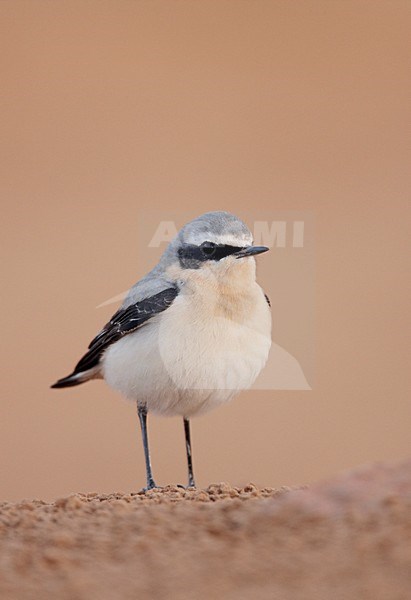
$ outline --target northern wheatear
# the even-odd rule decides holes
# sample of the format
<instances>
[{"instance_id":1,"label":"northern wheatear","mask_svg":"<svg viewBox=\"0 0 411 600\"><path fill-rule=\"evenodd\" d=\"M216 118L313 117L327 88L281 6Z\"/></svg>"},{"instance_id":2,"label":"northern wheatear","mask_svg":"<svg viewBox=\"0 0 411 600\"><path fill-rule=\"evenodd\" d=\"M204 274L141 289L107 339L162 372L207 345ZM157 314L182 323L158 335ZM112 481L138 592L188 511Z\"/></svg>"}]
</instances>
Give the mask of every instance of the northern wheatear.
<instances>
[{"instance_id":1,"label":"northern wheatear","mask_svg":"<svg viewBox=\"0 0 411 600\"><path fill-rule=\"evenodd\" d=\"M220 211L207 213L186 224L168 246L157 265L131 288L122 306L91 342L88 350L70 375L57 381L52 387L59 388L74 386L95 378L104 378L108 384L127 398L136 402L142 433L148 489L156 487L152 474L147 431L147 412L183 417L188 465L188 486L195 486L192 462L189 419L225 403L240 391L250 387L266 362L271 344L271 317L268 299L256 281L256 266L254 256L268 250L265 246L254 246L251 232L243 222L232 214Z\"/></svg>"}]
</instances>

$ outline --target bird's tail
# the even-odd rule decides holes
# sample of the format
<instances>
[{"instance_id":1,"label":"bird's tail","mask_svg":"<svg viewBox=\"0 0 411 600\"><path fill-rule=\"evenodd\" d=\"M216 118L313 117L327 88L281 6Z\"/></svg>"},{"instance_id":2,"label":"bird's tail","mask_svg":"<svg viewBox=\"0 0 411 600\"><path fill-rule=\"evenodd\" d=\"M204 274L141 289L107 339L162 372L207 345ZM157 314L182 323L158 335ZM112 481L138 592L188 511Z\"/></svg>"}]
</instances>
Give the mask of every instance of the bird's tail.
<instances>
[{"instance_id":1,"label":"bird's tail","mask_svg":"<svg viewBox=\"0 0 411 600\"><path fill-rule=\"evenodd\" d=\"M99 367L95 367L82 372L75 372L65 377L60 379L50 387L55 389L74 386L79 385L91 379L101 377Z\"/></svg>"}]
</instances>

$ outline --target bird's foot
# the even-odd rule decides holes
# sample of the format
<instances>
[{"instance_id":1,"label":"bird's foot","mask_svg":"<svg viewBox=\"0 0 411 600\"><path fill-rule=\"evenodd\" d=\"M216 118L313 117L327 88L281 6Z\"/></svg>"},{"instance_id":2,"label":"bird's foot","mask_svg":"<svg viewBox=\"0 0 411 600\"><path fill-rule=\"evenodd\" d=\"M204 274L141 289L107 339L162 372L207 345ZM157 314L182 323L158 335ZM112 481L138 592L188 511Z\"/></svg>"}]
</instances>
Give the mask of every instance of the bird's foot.
<instances>
[{"instance_id":1,"label":"bird's foot","mask_svg":"<svg viewBox=\"0 0 411 600\"><path fill-rule=\"evenodd\" d=\"M190 481L187 485L178 484L175 486L181 489L187 490L188 489L196 489L196 485L194 481Z\"/></svg>"},{"instance_id":2,"label":"bird's foot","mask_svg":"<svg viewBox=\"0 0 411 600\"><path fill-rule=\"evenodd\" d=\"M141 493L146 493L146 492L151 490L156 489L160 490L163 489L162 487L157 485L154 480L151 480L147 482L147 486L141 489L140 492Z\"/></svg>"}]
</instances>

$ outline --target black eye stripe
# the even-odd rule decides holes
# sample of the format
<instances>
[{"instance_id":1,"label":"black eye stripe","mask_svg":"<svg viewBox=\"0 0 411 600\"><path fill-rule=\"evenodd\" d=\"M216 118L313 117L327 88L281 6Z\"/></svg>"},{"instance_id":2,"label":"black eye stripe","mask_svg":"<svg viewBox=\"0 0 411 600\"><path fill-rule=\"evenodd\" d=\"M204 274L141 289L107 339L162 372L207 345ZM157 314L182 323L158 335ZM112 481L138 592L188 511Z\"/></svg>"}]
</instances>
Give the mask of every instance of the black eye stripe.
<instances>
[{"instance_id":1,"label":"black eye stripe","mask_svg":"<svg viewBox=\"0 0 411 600\"><path fill-rule=\"evenodd\" d=\"M209 260L218 261L242 249L242 247L233 246L224 244L217 244L213 245L210 242L200 246L189 244L184 244L178 249L178 254L181 265L185 268L199 268L201 262L204 262Z\"/></svg>"}]
</instances>

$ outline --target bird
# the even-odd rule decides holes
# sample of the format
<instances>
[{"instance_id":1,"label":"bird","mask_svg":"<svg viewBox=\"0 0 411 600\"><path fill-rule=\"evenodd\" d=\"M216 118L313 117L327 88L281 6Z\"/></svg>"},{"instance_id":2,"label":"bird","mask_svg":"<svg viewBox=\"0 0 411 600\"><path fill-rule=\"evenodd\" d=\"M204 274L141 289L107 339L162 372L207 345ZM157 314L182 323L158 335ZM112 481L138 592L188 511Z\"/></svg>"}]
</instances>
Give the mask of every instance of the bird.
<instances>
[{"instance_id":1,"label":"bird","mask_svg":"<svg viewBox=\"0 0 411 600\"><path fill-rule=\"evenodd\" d=\"M167 247L156 266L130 289L119 309L91 342L71 374L58 380L51 388L62 388L75 386L94 379L104 379L109 386L136 404L144 451L146 475L146 491L158 487L153 477L148 436L147 417L149 413L183 418L188 475L188 487L195 487L190 428L190 419L230 401L240 391L250 388L267 361L271 343L271 318L270 301L256 280L256 256L269 250L266 246L254 245L251 231L241 219L226 211L214 211L203 214L184 225Z\"/></svg>"}]
</instances>

